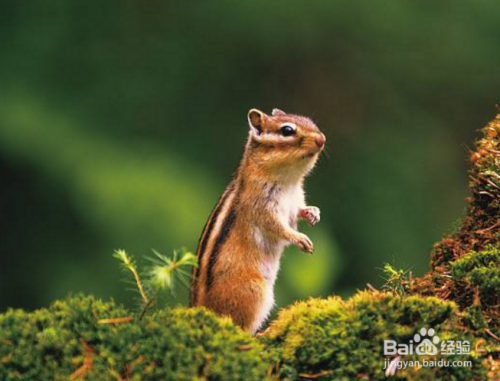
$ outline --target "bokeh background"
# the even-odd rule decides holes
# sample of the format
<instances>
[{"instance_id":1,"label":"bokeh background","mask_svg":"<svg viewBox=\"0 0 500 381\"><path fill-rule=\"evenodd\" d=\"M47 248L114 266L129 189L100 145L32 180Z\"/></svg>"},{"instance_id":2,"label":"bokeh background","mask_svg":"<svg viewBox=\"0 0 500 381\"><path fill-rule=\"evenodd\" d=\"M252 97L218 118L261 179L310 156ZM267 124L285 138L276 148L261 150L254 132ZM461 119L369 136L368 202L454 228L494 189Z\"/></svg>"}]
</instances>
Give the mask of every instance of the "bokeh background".
<instances>
[{"instance_id":1,"label":"bokeh background","mask_svg":"<svg viewBox=\"0 0 500 381\"><path fill-rule=\"evenodd\" d=\"M292 249L286 251L277 287L279 307L297 299L334 293L345 296L369 282L378 287L382 282L380 269L385 261L422 275L428 268L428 255L433 243L450 230L463 213L467 191L467 159L478 129L494 116L500 96L500 3L493 1L356 2L352 1L142 1L92 2L1 2L0 13L0 311L9 306L35 308L74 291L81 291L133 303L112 253L115 248L125 248L140 260L154 248L166 254L183 246L193 251L207 216L237 166L247 134L246 113L253 106L268 112L274 107L312 117L328 137L328 151L307 183L309 203L321 207L323 220L315 229L304 229L315 241L317 252L312 258ZM172 303L186 303L187 290L180 290Z\"/></svg>"}]
</instances>

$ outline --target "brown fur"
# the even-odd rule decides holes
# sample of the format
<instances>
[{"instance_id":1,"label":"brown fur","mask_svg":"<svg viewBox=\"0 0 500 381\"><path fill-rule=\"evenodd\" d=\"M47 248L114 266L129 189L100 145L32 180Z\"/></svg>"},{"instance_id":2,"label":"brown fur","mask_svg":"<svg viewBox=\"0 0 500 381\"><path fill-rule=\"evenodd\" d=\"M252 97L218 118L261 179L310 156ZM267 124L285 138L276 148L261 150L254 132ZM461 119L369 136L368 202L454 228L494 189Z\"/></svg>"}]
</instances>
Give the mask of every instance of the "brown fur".
<instances>
[{"instance_id":1,"label":"brown fur","mask_svg":"<svg viewBox=\"0 0 500 381\"><path fill-rule=\"evenodd\" d=\"M235 323L254 333L262 323L270 307L273 286L279 261L283 247L289 243L297 245L304 251L312 252L312 243L308 237L296 230L298 219L306 215L302 212L308 209L303 201L302 185L303 177L312 169L324 144L324 136L310 119L276 110L269 116L257 110L250 110L248 118L251 129L244 155L236 175L207 222L198 247L199 268L192 273L191 302L193 306L202 305L222 315L229 315ZM293 123L297 127L294 136L283 137L281 130L283 123ZM292 206L289 214L283 197L290 197L289 192L294 192L300 205Z\"/></svg>"}]
</instances>

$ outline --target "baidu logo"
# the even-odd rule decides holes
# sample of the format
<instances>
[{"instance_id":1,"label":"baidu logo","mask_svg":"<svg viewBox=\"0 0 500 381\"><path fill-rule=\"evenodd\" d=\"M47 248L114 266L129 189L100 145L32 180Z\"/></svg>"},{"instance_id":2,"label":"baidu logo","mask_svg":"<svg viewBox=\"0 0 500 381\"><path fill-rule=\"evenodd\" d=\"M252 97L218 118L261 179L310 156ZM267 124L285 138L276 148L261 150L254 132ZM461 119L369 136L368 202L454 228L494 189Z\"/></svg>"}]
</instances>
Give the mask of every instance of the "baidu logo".
<instances>
[{"instance_id":1,"label":"baidu logo","mask_svg":"<svg viewBox=\"0 0 500 381\"><path fill-rule=\"evenodd\" d=\"M422 327L407 344L400 344L393 340L384 340L384 355L389 356L414 355L435 355L439 354L444 355L451 355L458 354L462 355L470 353L470 343L467 341L455 341L451 340L443 341L436 334L435 329Z\"/></svg>"},{"instance_id":2,"label":"baidu logo","mask_svg":"<svg viewBox=\"0 0 500 381\"><path fill-rule=\"evenodd\" d=\"M398 369L416 368L423 367L472 367L472 360L458 360L447 358L447 356L454 355L470 355L470 341L445 340L441 340L433 328L428 328L422 327L418 331L408 343L402 344L398 343L394 340L384 340L384 354L386 357L384 363L385 374L387 377L394 376ZM411 355L423 356L421 360Z\"/></svg>"}]
</instances>

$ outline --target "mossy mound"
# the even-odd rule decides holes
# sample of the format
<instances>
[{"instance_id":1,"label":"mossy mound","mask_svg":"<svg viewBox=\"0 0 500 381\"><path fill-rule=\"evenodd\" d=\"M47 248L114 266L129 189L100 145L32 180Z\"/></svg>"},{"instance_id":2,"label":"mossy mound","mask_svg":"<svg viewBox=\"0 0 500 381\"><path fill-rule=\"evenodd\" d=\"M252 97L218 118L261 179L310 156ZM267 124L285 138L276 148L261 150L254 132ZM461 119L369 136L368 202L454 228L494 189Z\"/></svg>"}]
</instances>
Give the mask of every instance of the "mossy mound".
<instances>
[{"instance_id":1,"label":"mossy mound","mask_svg":"<svg viewBox=\"0 0 500 381\"><path fill-rule=\"evenodd\" d=\"M469 172L470 181L469 186L471 194L468 200L468 207L467 212L456 232L436 244L431 255L431 264L433 271L417 287L425 286L426 290L431 293L436 293L445 298L449 296L446 279L440 276L449 272L450 262L454 261L472 251L479 252L492 245L500 244L500 114L482 130L483 138L476 142L476 150L470 153L471 168Z\"/></svg>"},{"instance_id":2,"label":"mossy mound","mask_svg":"<svg viewBox=\"0 0 500 381\"><path fill-rule=\"evenodd\" d=\"M131 317L130 312L112 302L103 302L92 297L76 296L63 301L56 302L48 308L27 313L21 310L10 310L0 316L0 381L21 380L51 381L56 380L156 380L265 380L269 365L262 345L233 324L229 319L220 318L203 309L176 308L159 311L140 320Z\"/></svg>"},{"instance_id":3,"label":"mossy mound","mask_svg":"<svg viewBox=\"0 0 500 381\"><path fill-rule=\"evenodd\" d=\"M318 380L353 380L357 379L374 380L387 379L385 372L384 340L394 340L400 344L408 344L422 327L433 328L441 341L453 340L460 341L468 340L474 349L474 338L461 327L456 316L457 309L454 303L443 301L433 297L409 296L398 296L390 293L368 292L361 292L346 301L336 297L325 299L313 299L298 303L281 311L262 338L263 342L272 350L280 365L280 377L284 380L300 380L311 378ZM472 361L473 367L413 367L397 370L392 379L397 380L476 380L485 379L486 369L482 366L478 357L473 351L471 355L455 355L445 356L448 361ZM424 357L413 354L405 356L400 360L440 360L439 354L432 357Z\"/></svg>"},{"instance_id":4,"label":"mossy mound","mask_svg":"<svg viewBox=\"0 0 500 381\"><path fill-rule=\"evenodd\" d=\"M499 295L500 285L500 119L500 114L482 129L483 136L476 144L475 150L471 152L469 178L470 197L468 197L467 213L456 231L436 244L431 254L431 264L432 270L420 278L415 278L410 287L410 292L416 295L433 295L445 300L452 300L459 305L461 322L466 325L477 338L482 338L481 346L483 355L487 360L492 379L499 379L500 359L500 300Z\"/></svg>"}]
</instances>

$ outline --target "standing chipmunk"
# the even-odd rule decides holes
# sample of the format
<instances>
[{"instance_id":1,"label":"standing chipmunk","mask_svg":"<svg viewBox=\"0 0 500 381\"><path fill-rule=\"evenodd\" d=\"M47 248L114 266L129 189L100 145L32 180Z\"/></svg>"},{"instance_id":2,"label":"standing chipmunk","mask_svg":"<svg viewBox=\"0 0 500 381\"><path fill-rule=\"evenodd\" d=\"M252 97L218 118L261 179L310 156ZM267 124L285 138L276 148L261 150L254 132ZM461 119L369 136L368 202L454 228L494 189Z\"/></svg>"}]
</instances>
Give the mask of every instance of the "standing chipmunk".
<instances>
[{"instance_id":1,"label":"standing chipmunk","mask_svg":"<svg viewBox=\"0 0 500 381\"><path fill-rule=\"evenodd\" d=\"M251 109L248 114L250 129L244 154L235 177L225 191L208 219L200 239L197 253L199 266L193 268L191 284L191 306L204 306L221 315L229 315L235 323L254 334L266 320L274 304L274 286L282 253L287 244L297 245L303 252L314 253L313 243L307 235L297 231L297 221L303 219L313 226L320 220L320 210L313 206L306 206L302 180L313 168L325 144L326 137L308 117L287 114L279 109L273 109L272 116L255 109Z\"/></svg>"}]
</instances>

